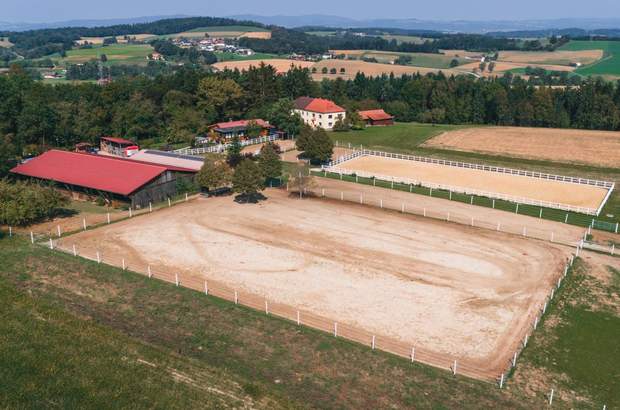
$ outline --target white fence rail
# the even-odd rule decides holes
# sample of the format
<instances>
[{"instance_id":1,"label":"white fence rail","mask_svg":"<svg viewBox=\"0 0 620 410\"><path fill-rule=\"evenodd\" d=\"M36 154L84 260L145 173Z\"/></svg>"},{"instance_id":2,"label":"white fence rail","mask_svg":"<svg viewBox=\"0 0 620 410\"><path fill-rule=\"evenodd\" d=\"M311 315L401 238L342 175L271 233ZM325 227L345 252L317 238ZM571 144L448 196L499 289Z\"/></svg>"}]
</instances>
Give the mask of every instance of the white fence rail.
<instances>
[{"instance_id":1,"label":"white fence rail","mask_svg":"<svg viewBox=\"0 0 620 410\"><path fill-rule=\"evenodd\" d=\"M187 155L199 155L209 153L220 153L225 151L232 144L228 143L223 144L219 144L206 147L192 148L188 147L180 149L173 151L176 153ZM240 145L243 147L258 144L275 141L280 139L278 135L272 135L246 140L240 141Z\"/></svg>"},{"instance_id":2,"label":"white fence rail","mask_svg":"<svg viewBox=\"0 0 620 410\"><path fill-rule=\"evenodd\" d=\"M609 197L615 186L613 182L603 181L542 173L538 172L477 164L459 162L439 159L378 151L363 149L342 157L321 168L326 171L348 175L357 175L363 177L380 179L408 184L418 185L434 189L440 189L472 195L477 195L529 205L539 206L592 215L598 215ZM374 156L442 165L491 172L495 172L524 177L544 179L581 185L589 185L604 188L608 190L606 197L598 208L579 207L560 203L544 201L462 187L434 183L402 177L387 176L355 170L334 167L359 156Z\"/></svg>"}]
</instances>

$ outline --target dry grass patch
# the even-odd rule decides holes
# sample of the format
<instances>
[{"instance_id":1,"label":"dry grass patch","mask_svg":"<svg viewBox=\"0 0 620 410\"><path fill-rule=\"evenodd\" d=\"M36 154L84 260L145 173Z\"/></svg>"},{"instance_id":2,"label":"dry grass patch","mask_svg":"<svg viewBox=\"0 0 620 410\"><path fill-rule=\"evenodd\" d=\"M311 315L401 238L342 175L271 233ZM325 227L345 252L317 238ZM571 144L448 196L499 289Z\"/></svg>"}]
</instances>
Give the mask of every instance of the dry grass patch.
<instances>
[{"instance_id":1,"label":"dry grass patch","mask_svg":"<svg viewBox=\"0 0 620 410\"><path fill-rule=\"evenodd\" d=\"M313 65L317 72L312 75L315 80L320 80L323 78L330 78L341 77L344 79L353 79L358 72L363 73L368 76L375 76L388 75L392 73L396 76L409 75L419 73L423 75L430 73L437 73L442 70L446 75L457 74L463 74L455 69L441 69L411 66L396 65L375 63L361 61L341 60L333 59L320 61ZM336 69L337 74L324 74L321 72L323 68L332 69ZM341 73L343 67L345 72Z\"/></svg>"},{"instance_id":2,"label":"dry grass patch","mask_svg":"<svg viewBox=\"0 0 620 410\"><path fill-rule=\"evenodd\" d=\"M211 66L219 70L223 70L228 69L233 70L237 69L241 71L247 70L253 67L257 67L262 63L273 66L279 74L290 70L291 66L305 68L309 68L313 66L313 62L302 61L283 59L263 59L261 60L251 60L233 61L219 62Z\"/></svg>"},{"instance_id":3,"label":"dry grass patch","mask_svg":"<svg viewBox=\"0 0 620 410\"><path fill-rule=\"evenodd\" d=\"M603 57L603 50L584 50L580 51L563 51L543 52L501 51L499 55L499 60L508 62L534 64L561 65L569 65L572 63L580 63L584 65L591 64Z\"/></svg>"}]
</instances>

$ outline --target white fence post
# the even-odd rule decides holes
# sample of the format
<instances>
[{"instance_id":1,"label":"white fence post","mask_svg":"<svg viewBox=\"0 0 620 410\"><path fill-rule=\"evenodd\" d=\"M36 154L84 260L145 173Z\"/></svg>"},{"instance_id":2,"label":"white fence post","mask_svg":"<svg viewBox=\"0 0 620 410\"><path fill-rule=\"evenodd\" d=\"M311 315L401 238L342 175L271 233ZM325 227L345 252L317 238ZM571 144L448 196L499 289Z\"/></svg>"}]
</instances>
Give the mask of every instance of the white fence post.
<instances>
[{"instance_id":1,"label":"white fence post","mask_svg":"<svg viewBox=\"0 0 620 410\"><path fill-rule=\"evenodd\" d=\"M269 301L265 300L265 312L268 316L269 313L268 302Z\"/></svg>"},{"instance_id":2,"label":"white fence post","mask_svg":"<svg viewBox=\"0 0 620 410\"><path fill-rule=\"evenodd\" d=\"M516 203L516 209L515 213L519 214L518 213L519 207L519 203Z\"/></svg>"},{"instance_id":3,"label":"white fence post","mask_svg":"<svg viewBox=\"0 0 620 410\"><path fill-rule=\"evenodd\" d=\"M188 193L185 193L185 200L187 203L188 199Z\"/></svg>"},{"instance_id":4,"label":"white fence post","mask_svg":"<svg viewBox=\"0 0 620 410\"><path fill-rule=\"evenodd\" d=\"M375 335L372 336L372 341L371 346L374 351L375 347Z\"/></svg>"},{"instance_id":5,"label":"white fence post","mask_svg":"<svg viewBox=\"0 0 620 410\"><path fill-rule=\"evenodd\" d=\"M9 237L12 237L12 228L13 227L9 226Z\"/></svg>"},{"instance_id":6,"label":"white fence post","mask_svg":"<svg viewBox=\"0 0 620 410\"><path fill-rule=\"evenodd\" d=\"M492 208L495 209L495 199L493 199L492 202Z\"/></svg>"},{"instance_id":7,"label":"white fence post","mask_svg":"<svg viewBox=\"0 0 620 410\"><path fill-rule=\"evenodd\" d=\"M568 217L569 215L567 212L565 218L565 223L569 222L568 221Z\"/></svg>"},{"instance_id":8,"label":"white fence post","mask_svg":"<svg viewBox=\"0 0 620 410\"><path fill-rule=\"evenodd\" d=\"M61 237L61 230L60 225L57 225L57 233L58 237Z\"/></svg>"},{"instance_id":9,"label":"white fence post","mask_svg":"<svg viewBox=\"0 0 620 410\"><path fill-rule=\"evenodd\" d=\"M457 362L458 361L454 360L453 367L453 375L455 376L457 372Z\"/></svg>"},{"instance_id":10,"label":"white fence post","mask_svg":"<svg viewBox=\"0 0 620 410\"><path fill-rule=\"evenodd\" d=\"M502 373L500 377L500 379L499 388L501 389L503 388L504 380L504 373Z\"/></svg>"},{"instance_id":11,"label":"white fence post","mask_svg":"<svg viewBox=\"0 0 620 410\"><path fill-rule=\"evenodd\" d=\"M149 212L150 212L154 211L152 209L152 204L153 203L149 202Z\"/></svg>"},{"instance_id":12,"label":"white fence post","mask_svg":"<svg viewBox=\"0 0 620 410\"><path fill-rule=\"evenodd\" d=\"M554 242L554 232L551 232L551 242Z\"/></svg>"},{"instance_id":13,"label":"white fence post","mask_svg":"<svg viewBox=\"0 0 620 410\"><path fill-rule=\"evenodd\" d=\"M516 365L517 356L517 352L515 352L513 356L512 365L512 367L515 367Z\"/></svg>"},{"instance_id":14,"label":"white fence post","mask_svg":"<svg viewBox=\"0 0 620 410\"><path fill-rule=\"evenodd\" d=\"M31 242L33 245L34 243L34 235L32 231L30 232Z\"/></svg>"},{"instance_id":15,"label":"white fence post","mask_svg":"<svg viewBox=\"0 0 620 410\"><path fill-rule=\"evenodd\" d=\"M344 195L342 190L341 192L341 201L345 200L344 199Z\"/></svg>"},{"instance_id":16,"label":"white fence post","mask_svg":"<svg viewBox=\"0 0 620 410\"><path fill-rule=\"evenodd\" d=\"M147 269L148 277L150 278L152 277L151 266L149 265L148 264Z\"/></svg>"},{"instance_id":17,"label":"white fence post","mask_svg":"<svg viewBox=\"0 0 620 410\"><path fill-rule=\"evenodd\" d=\"M300 312L301 311L297 310L297 325L300 325L301 324L300 317Z\"/></svg>"},{"instance_id":18,"label":"white fence post","mask_svg":"<svg viewBox=\"0 0 620 410\"><path fill-rule=\"evenodd\" d=\"M551 389L550 395L549 398L549 405L552 405L554 394L554 389Z\"/></svg>"},{"instance_id":19,"label":"white fence post","mask_svg":"<svg viewBox=\"0 0 620 410\"><path fill-rule=\"evenodd\" d=\"M122 270L126 270L126 267L125 260L126 259L122 258Z\"/></svg>"},{"instance_id":20,"label":"white fence post","mask_svg":"<svg viewBox=\"0 0 620 410\"><path fill-rule=\"evenodd\" d=\"M76 246L74 243L72 247L73 251L73 255L76 256L77 256L77 253Z\"/></svg>"},{"instance_id":21,"label":"white fence post","mask_svg":"<svg viewBox=\"0 0 620 410\"><path fill-rule=\"evenodd\" d=\"M167 199L168 203L168 206L171 207L171 202L170 198Z\"/></svg>"},{"instance_id":22,"label":"white fence post","mask_svg":"<svg viewBox=\"0 0 620 410\"><path fill-rule=\"evenodd\" d=\"M84 217L83 220L83 230L85 231L87 229L86 225L86 221Z\"/></svg>"},{"instance_id":23,"label":"white fence post","mask_svg":"<svg viewBox=\"0 0 620 410\"><path fill-rule=\"evenodd\" d=\"M336 322L334 322L334 337L337 337L338 335L338 323Z\"/></svg>"},{"instance_id":24,"label":"white fence post","mask_svg":"<svg viewBox=\"0 0 620 410\"><path fill-rule=\"evenodd\" d=\"M238 304L238 291L235 291L234 294L234 300L235 304Z\"/></svg>"},{"instance_id":25,"label":"white fence post","mask_svg":"<svg viewBox=\"0 0 620 410\"><path fill-rule=\"evenodd\" d=\"M540 209L539 218L542 218L542 214L543 210L542 208Z\"/></svg>"},{"instance_id":26,"label":"white fence post","mask_svg":"<svg viewBox=\"0 0 620 410\"><path fill-rule=\"evenodd\" d=\"M107 222L109 225L111 221L110 220L110 213L107 213Z\"/></svg>"},{"instance_id":27,"label":"white fence post","mask_svg":"<svg viewBox=\"0 0 620 410\"><path fill-rule=\"evenodd\" d=\"M205 295L209 296L208 295L208 285L206 280L204 281L204 285Z\"/></svg>"},{"instance_id":28,"label":"white fence post","mask_svg":"<svg viewBox=\"0 0 620 410\"><path fill-rule=\"evenodd\" d=\"M179 282L178 273L175 273L175 280L176 286L179 286Z\"/></svg>"},{"instance_id":29,"label":"white fence post","mask_svg":"<svg viewBox=\"0 0 620 410\"><path fill-rule=\"evenodd\" d=\"M49 240L50 248L51 249L53 250L53 241L51 237L50 238Z\"/></svg>"},{"instance_id":30,"label":"white fence post","mask_svg":"<svg viewBox=\"0 0 620 410\"><path fill-rule=\"evenodd\" d=\"M97 259L97 263L101 263L101 257L99 251L97 251L96 254Z\"/></svg>"},{"instance_id":31,"label":"white fence post","mask_svg":"<svg viewBox=\"0 0 620 410\"><path fill-rule=\"evenodd\" d=\"M411 354L411 362L413 363L415 359L415 347L412 347Z\"/></svg>"},{"instance_id":32,"label":"white fence post","mask_svg":"<svg viewBox=\"0 0 620 410\"><path fill-rule=\"evenodd\" d=\"M129 211L129 217L131 218L133 216L132 213L132 209L130 206Z\"/></svg>"},{"instance_id":33,"label":"white fence post","mask_svg":"<svg viewBox=\"0 0 620 410\"><path fill-rule=\"evenodd\" d=\"M473 205L474 196L473 195L471 196L470 205Z\"/></svg>"}]
</instances>

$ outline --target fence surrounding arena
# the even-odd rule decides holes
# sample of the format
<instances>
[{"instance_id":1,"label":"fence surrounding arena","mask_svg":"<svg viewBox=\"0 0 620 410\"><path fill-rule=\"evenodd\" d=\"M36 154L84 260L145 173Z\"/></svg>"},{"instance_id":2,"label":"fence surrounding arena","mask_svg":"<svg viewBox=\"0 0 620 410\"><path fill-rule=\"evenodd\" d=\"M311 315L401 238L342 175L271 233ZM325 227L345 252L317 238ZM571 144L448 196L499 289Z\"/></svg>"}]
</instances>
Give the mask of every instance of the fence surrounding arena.
<instances>
[{"instance_id":1,"label":"fence surrounding arena","mask_svg":"<svg viewBox=\"0 0 620 410\"><path fill-rule=\"evenodd\" d=\"M187 155L199 155L209 153L220 153L225 151L232 144L228 143L223 144L218 144L205 147L194 148L188 147L182 148L173 151L176 153ZM251 145L259 144L268 142L272 142L280 139L280 135L270 135L247 140L240 141L240 145L243 147Z\"/></svg>"},{"instance_id":2,"label":"fence surrounding arena","mask_svg":"<svg viewBox=\"0 0 620 410\"><path fill-rule=\"evenodd\" d=\"M436 189L441 189L473 195L477 195L519 203L593 215L599 214L614 188L615 184L611 182L557 175L493 166L453 161L417 156L361 149L322 166L321 170L348 175L357 175L369 178L376 178L388 181L395 181L407 184L418 185ZM607 193L599 208L590 208L573 206L559 203L543 201L468 188L434 183L402 177L386 176L355 170L336 168L336 166L355 158L364 156L373 156L420 162L489 172L493 172L517 176L550 180L573 184L594 186L606 189Z\"/></svg>"}]
</instances>

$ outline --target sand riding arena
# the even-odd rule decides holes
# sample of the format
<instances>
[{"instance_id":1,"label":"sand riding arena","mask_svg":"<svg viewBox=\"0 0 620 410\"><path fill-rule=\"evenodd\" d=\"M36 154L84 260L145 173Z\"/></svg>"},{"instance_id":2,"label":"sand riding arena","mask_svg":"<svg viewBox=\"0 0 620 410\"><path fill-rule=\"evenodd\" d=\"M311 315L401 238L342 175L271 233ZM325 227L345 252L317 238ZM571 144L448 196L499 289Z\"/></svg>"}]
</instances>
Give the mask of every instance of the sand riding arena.
<instances>
[{"instance_id":1,"label":"sand riding arena","mask_svg":"<svg viewBox=\"0 0 620 410\"><path fill-rule=\"evenodd\" d=\"M422 157L367 150L360 150L343 157L322 168L327 172L331 172L402 183L504 200L512 202L581 213L591 215L598 215L614 188L614 183L581 178L568 177L514 169L458 162Z\"/></svg>"},{"instance_id":2,"label":"sand riding arena","mask_svg":"<svg viewBox=\"0 0 620 410\"><path fill-rule=\"evenodd\" d=\"M557 244L494 231L445 222L329 199L299 199L283 190L268 189L266 193L268 199L258 204L238 204L230 197L200 198L169 208L58 239L55 244L57 248L82 256L150 275L257 308L364 344L447 369L458 363L458 373L486 380L495 380L510 367L513 354L520 349L524 337L532 331L532 322L563 271L573 249Z\"/></svg>"}]
</instances>

